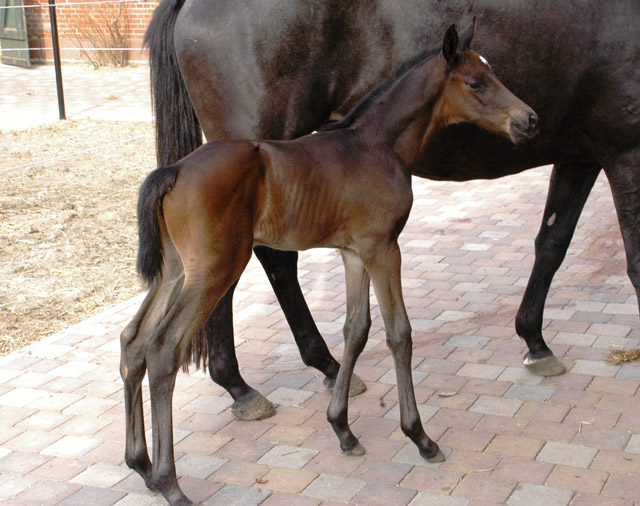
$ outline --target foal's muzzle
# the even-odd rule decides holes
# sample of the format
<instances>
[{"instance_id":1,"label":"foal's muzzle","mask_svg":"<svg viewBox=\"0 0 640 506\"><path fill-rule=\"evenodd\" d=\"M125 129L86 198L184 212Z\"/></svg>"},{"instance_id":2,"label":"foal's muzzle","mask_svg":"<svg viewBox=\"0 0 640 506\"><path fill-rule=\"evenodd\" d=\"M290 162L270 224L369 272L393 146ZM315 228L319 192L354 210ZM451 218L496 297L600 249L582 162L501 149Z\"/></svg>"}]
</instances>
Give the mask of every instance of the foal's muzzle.
<instances>
[{"instance_id":1,"label":"foal's muzzle","mask_svg":"<svg viewBox=\"0 0 640 506\"><path fill-rule=\"evenodd\" d=\"M511 119L510 126L511 141L515 143L518 143L535 136L538 131L538 117L534 111L523 111L523 113L515 116Z\"/></svg>"}]
</instances>

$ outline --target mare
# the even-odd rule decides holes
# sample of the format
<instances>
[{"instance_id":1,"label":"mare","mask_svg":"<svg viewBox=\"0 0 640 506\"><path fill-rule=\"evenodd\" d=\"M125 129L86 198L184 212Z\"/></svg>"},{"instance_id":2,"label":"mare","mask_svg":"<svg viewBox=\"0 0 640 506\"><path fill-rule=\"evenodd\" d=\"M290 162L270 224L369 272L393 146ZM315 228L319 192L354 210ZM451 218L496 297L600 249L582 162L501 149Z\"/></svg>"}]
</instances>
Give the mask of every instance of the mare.
<instances>
[{"instance_id":1,"label":"mare","mask_svg":"<svg viewBox=\"0 0 640 506\"><path fill-rule=\"evenodd\" d=\"M347 316L344 326L345 349L327 415L345 453L362 455L364 450L348 426L348 391L355 363L367 341L370 326L369 287L373 284L385 326L387 344L391 351L396 369L402 431L415 443L425 460L444 461L442 450L425 434L417 408L411 376L412 338L401 289L401 258L397 240L412 207L411 175L434 133L443 126L468 121L517 143L534 136L537 130L537 114L502 85L485 59L469 49L473 28L460 40L453 24L445 33L441 50L422 53L400 67L394 77L377 87L341 121L328 130L289 141L223 140L207 143L173 165L153 171L141 186L138 204L139 235L138 270L150 287L147 297L121 337L121 372L125 387L126 433L126 462L172 504L190 504L179 486L175 469L172 436L172 395L178 368L203 352L202 347L191 345L219 301L245 270L255 244L294 251L317 247L339 247L346 274ZM153 439L153 465L149 460L145 442L141 382L148 367Z\"/></svg>"},{"instance_id":2,"label":"mare","mask_svg":"<svg viewBox=\"0 0 640 506\"><path fill-rule=\"evenodd\" d=\"M627 255L628 272L636 293L640 294L640 66L640 3L636 0L549 0L498 2L494 0L243 0L162 0L147 31L156 119L159 165L171 165L201 144L203 129L208 141L226 138L290 139L312 132L333 115L346 113L374 84L390 74L396 65L423 47L439 44L438 36L451 18L465 22L475 15L481 20L482 30L474 40L506 85L536 110L541 118L540 133L533 141L516 147L469 124L453 125L437 133L413 173L418 177L455 181L500 177L540 165L554 164L542 225L535 243L535 263L515 321L517 331L528 347L524 364L537 375L559 374L565 370L546 344L542 334L544 304L555 272L561 265L587 197L602 167L609 180ZM254 251L265 268L305 362L323 372L329 385L335 380L339 366L329 352L309 313L296 278L296 252L278 252L258 245ZM232 288L220 303L207 325L210 376L234 397L233 413L240 418L262 418L274 412L271 403L242 380L235 357L231 310Z\"/></svg>"}]
</instances>

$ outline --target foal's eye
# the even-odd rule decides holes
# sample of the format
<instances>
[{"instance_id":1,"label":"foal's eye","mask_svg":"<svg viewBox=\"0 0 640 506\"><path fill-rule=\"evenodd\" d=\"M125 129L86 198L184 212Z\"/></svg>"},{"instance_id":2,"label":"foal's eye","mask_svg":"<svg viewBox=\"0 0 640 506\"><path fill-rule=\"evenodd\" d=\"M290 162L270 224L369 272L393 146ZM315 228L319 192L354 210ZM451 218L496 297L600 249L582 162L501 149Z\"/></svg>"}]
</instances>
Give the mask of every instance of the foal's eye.
<instances>
[{"instance_id":1,"label":"foal's eye","mask_svg":"<svg viewBox=\"0 0 640 506\"><path fill-rule=\"evenodd\" d=\"M473 90L477 90L480 89L482 83L479 81L472 81L467 83L469 87Z\"/></svg>"}]
</instances>

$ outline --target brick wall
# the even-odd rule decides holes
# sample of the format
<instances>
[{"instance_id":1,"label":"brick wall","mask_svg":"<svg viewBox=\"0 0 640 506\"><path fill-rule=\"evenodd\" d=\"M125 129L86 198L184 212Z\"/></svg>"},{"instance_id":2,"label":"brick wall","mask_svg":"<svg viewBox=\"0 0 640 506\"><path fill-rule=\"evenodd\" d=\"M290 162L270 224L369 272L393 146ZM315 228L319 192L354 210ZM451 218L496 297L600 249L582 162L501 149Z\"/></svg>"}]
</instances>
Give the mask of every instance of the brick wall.
<instances>
[{"instance_id":1,"label":"brick wall","mask_svg":"<svg viewBox=\"0 0 640 506\"><path fill-rule=\"evenodd\" d=\"M143 36L156 6L160 3L160 0L139 0L134 2L130 0L120 3L104 3L105 0L56 0L56 13L62 60L88 60L87 55L82 53L78 48L105 47L104 37L109 31L107 27L117 19L121 5L125 22L120 24L120 33L126 37L126 47L135 49L126 52L129 62L146 61L147 57L141 50ZM37 5L40 7L25 8L32 62L53 61L52 44L48 0L25 0L25 5ZM87 50L91 58L95 60L99 53ZM121 46L107 43L111 48Z\"/></svg>"}]
</instances>

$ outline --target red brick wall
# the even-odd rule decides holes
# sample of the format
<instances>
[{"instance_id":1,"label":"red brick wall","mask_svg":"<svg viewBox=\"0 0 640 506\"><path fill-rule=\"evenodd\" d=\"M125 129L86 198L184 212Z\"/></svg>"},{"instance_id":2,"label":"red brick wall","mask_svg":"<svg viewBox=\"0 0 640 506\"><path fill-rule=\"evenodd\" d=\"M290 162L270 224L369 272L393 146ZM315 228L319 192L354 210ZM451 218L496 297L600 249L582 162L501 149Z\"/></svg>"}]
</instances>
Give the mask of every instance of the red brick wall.
<instances>
[{"instance_id":1,"label":"red brick wall","mask_svg":"<svg viewBox=\"0 0 640 506\"><path fill-rule=\"evenodd\" d=\"M105 27L104 20L112 20L118 11L120 3L102 3L106 0L56 0L56 15L62 60L81 60L87 58L78 50L78 46L90 47L87 37L97 42L99 38L95 32L95 23ZM53 61L52 44L48 0L25 0L25 5L38 5L39 7L25 8L32 62ZM146 55L140 50L144 34L155 8L161 0L139 0L134 2L129 0L123 2L127 25L126 33L128 40L127 46L136 50L127 52L129 61L146 61ZM93 19L91 23L89 16Z\"/></svg>"}]
</instances>

